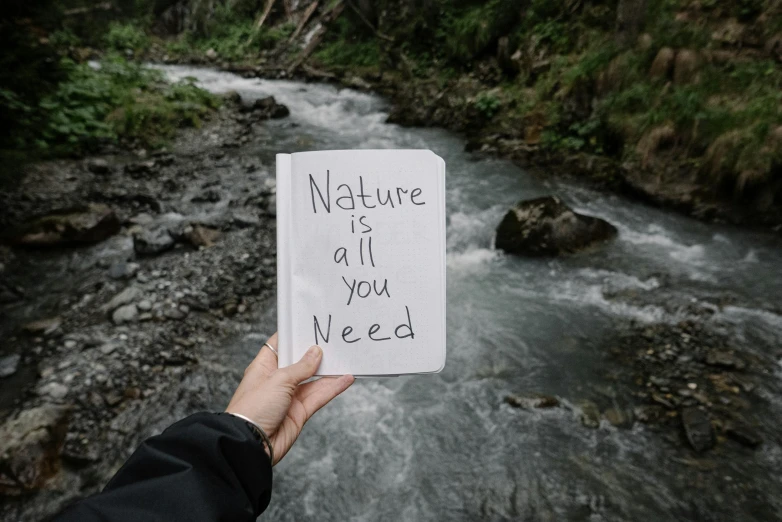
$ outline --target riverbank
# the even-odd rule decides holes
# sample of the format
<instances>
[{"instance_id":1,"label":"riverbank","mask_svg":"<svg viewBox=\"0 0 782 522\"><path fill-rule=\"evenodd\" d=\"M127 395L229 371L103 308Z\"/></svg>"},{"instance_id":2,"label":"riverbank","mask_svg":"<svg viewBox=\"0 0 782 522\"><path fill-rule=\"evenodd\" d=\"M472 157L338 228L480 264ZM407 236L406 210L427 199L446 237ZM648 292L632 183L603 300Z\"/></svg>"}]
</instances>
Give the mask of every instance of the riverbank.
<instances>
[{"instance_id":1,"label":"riverbank","mask_svg":"<svg viewBox=\"0 0 782 522\"><path fill-rule=\"evenodd\" d=\"M263 109L240 112L235 98L228 101L203 128L180 132L168 151L149 152L135 148L109 147L97 158L52 161L32 165L22 183L2 194L2 224L6 232L63 208L73 208L71 215L53 214L90 226L90 220L77 216L101 205L109 210L119 226L105 234L100 224L82 231L84 245L58 244L57 230L70 230L64 224L44 235L26 226L26 237L37 239L33 250L3 247L0 280L4 313L0 333L5 340L2 356L3 468L0 489L4 497L1 519L24 520L48 518L73 500L99 489L140 441L190 412L223 408L241 376L240 366L250 361L260 339L248 343L248 350L225 353L220 347L234 344L262 324L269 335L274 331L273 320L263 319L275 297L274 169L267 159L257 157L258 141L266 138ZM236 154L241 146L255 153Z\"/></svg>"}]
</instances>

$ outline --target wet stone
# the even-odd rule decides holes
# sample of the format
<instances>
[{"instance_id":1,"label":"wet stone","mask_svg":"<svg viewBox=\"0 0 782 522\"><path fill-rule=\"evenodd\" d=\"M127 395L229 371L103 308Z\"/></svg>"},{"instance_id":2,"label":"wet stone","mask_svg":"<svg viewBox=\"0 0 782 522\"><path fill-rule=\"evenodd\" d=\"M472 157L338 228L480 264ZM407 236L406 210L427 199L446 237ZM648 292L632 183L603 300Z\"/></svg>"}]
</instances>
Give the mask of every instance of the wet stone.
<instances>
[{"instance_id":1,"label":"wet stone","mask_svg":"<svg viewBox=\"0 0 782 522\"><path fill-rule=\"evenodd\" d=\"M54 318L41 319L25 324L22 328L24 332L33 335L40 335L47 336L52 334L60 328L61 322L60 317L52 317Z\"/></svg>"},{"instance_id":2,"label":"wet stone","mask_svg":"<svg viewBox=\"0 0 782 522\"><path fill-rule=\"evenodd\" d=\"M145 230L133 236L134 251L138 254L144 256L151 256L160 254L171 249L175 246L175 240L166 228L162 227L154 230Z\"/></svg>"},{"instance_id":3,"label":"wet stone","mask_svg":"<svg viewBox=\"0 0 782 522\"><path fill-rule=\"evenodd\" d=\"M126 288L122 291L114 296L104 307L104 310L108 312L112 312L118 308L125 305L131 304L141 296L141 291L139 288L131 286Z\"/></svg>"},{"instance_id":4,"label":"wet stone","mask_svg":"<svg viewBox=\"0 0 782 522\"><path fill-rule=\"evenodd\" d=\"M743 445L753 449L759 447L763 441L762 437L754 430L748 426L742 423L731 423L726 427L725 432L731 439Z\"/></svg>"},{"instance_id":5,"label":"wet stone","mask_svg":"<svg viewBox=\"0 0 782 522\"><path fill-rule=\"evenodd\" d=\"M580 418L582 425L588 428L594 429L599 427L600 421L600 413L596 404L591 401L585 401L580 404L582 412Z\"/></svg>"},{"instance_id":6,"label":"wet stone","mask_svg":"<svg viewBox=\"0 0 782 522\"><path fill-rule=\"evenodd\" d=\"M21 359L21 356L18 354L13 354L0 358L0 378L5 378L10 376L16 373Z\"/></svg>"},{"instance_id":7,"label":"wet stone","mask_svg":"<svg viewBox=\"0 0 782 522\"><path fill-rule=\"evenodd\" d=\"M169 319L176 320L181 320L185 318L187 314L181 310L176 308L167 308L164 312L164 316Z\"/></svg>"},{"instance_id":8,"label":"wet stone","mask_svg":"<svg viewBox=\"0 0 782 522\"><path fill-rule=\"evenodd\" d=\"M743 360L731 352L725 351L713 351L708 354L706 360L707 364L724 368L740 370L745 368L746 364Z\"/></svg>"},{"instance_id":9,"label":"wet stone","mask_svg":"<svg viewBox=\"0 0 782 522\"><path fill-rule=\"evenodd\" d=\"M136 263L120 261L111 265L109 269L109 276L113 279L129 279L135 276L141 266Z\"/></svg>"},{"instance_id":10,"label":"wet stone","mask_svg":"<svg viewBox=\"0 0 782 522\"><path fill-rule=\"evenodd\" d=\"M88 170L93 173L98 174L108 174L112 171L110 165L106 159L100 158L93 158L88 161L86 165Z\"/></svg>"},{"instance_id":11,"label":"wet stone","mask_svg":"<svg viewBox=\"0 0 782 522\"><path fill-rule=\"evenodd\" d=\"M63 384L56 382L51 382L46 384L39 389L40 395L45 395L50 397L56 400L60 400L64 399L67 395L69 390L68 387Z\"/></svg>"},{"instance_id":12,"label":"wet stone","mask_svg":"<svg viewBox=\"0 0 782 522\"><path fill-rule=\"evenodd\" d=\"M708 413L696 407L688 407L681 410L681 418L687 440L695 451L701 452L712 448L715 443L714 431Z\"/></svg>"},{"instance_id":13,"label":"wet stone","mask_svg":"<svg viewBox=\"0 0 782 522\"><path fill-rule=\"evenodd\" d=\"M130 304L117 308L112 315L112 320L114 324L118 325L135 321L138 315L138 310L135 304Z\"/></svg>"},{"instance_id":14,"label":"wet stone","mask_svg":"<svg viewBox=\"0 0 782 522\"><path fill-rule=\"evenodd\" d=\"M509 405L515 408L530 409L543 409L557 407L560 405L559 399L553 396L541 394L525 394L523 395L509 395L505 397L504 402Z\"/></svg>"}]
</instances>

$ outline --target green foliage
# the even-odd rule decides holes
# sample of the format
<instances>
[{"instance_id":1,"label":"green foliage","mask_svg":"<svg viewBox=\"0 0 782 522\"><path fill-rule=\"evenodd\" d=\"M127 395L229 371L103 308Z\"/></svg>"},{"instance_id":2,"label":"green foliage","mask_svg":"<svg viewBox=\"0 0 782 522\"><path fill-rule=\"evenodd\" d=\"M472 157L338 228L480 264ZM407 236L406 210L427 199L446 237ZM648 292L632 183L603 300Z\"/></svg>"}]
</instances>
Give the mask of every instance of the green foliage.
<instances>
[{"instance_id":1,"label":"green foliage","mask_svg":"<svg viewBox=\"0 0 782 522\"><path fill-rule=\"evenodd\" d=\"M340 18L336 22L332 37L321 45L319 50L314 55L318 62L328 67L377 67L380 63L380 48L377 40L354 30L353 22L347 18Z\"/></svg>"},{"instance_id":2,"label":"green foliage","mask_svg":"<svg viewBox=\"0 0 782 522\"><path fill-rule=\"evenodd\" d=\"M499 109L501 104L496 95L490 92L481 92L476 98L474 102L475 108L487 119L491 119L496 114Z\"/></svg>"},{"instance_id":3,"label":"green foliage","mask_svg":"<svg viewBox=\"0 0 782 522\"><path fill-rule=\"evenodd\" d=\"M79 152L92 148L103 141L125 138L138 139L142 144L154 146L169 138L177 127L185 125L198 125L205 114L218 105L218 99L188 82L169 85L164 82L161 73L124 60L115 56L102 62L98 69L82 64L66 63L69 72L68 79L60 84L57 90L40 103L40 109L46 116L45 123L33 143L39 148L52 149L54 153L65 152Z\"/></svg>"},{"instance_id":4,"label":"green foliage","mask_svg":"<svg viewBox=\"0 0 782 522\"><path fill-rule=\"evenodd\" d=\"M331 67L368 67L377 66L380 61L380 52L377 42L371 41L356 42L351 44L341 40L337 40L324 45L319 51L315 53L315 58L322 64Z\"/></svg>"},{"instance_id":5,"label":"green foliage","mask_svg":"<svg viewBox=\"0 0 782 522\"><path fill-rule=\"evenodd\" d=\"M521 17L521 10L518 2L511 0L490 0L486 2L471 2L466 5L458 5L454 6L448 2L440 0L442 15L435 32L437 40L442 42L446 58L465 63L487 50L490 46L495 45L499 38L507 34L519 21Z\"/></svg>"},{"instance_id":6,"label":"green foliage","mask_svg":"<svg viewBox=\"0 0 782 522\"><path fill-rule=\"evenodd\" d=\"M218 5L206 29L205 34L190 34L186 41L180 41L180 45L169 47L173 54L184 54L192 47L203 53L213 48L221 59L236 61L248 57L255 57L261 50L274 48L277 44L289 37L295 29L295 24L287 22L274 27L265 26L256 31L253 17L245 16L225 5Z\"/></svg>"},{"instance_id":7,"label":"green foliage","mask_svg":"<svg viewBox=\"0 0 782 522\"><path fill-rule=\"evenodd\" d=\"M575 63L564 71L562 76L565 83L570 86L575 85L578 81L587 79L594 80L599 72L605 68L616 55L617 51L612 42L601 45L597 45L593 48L579 56Z\"/></svg>"},{"instance_id":8,"label":"green foliage","mask_svg":"<svg viewBox=\"0 0 782 522\"><path fill-rule=\"evenodd\" d=\"M140 53L147 49L150 43L149 38L143 30L137 26L131 23L126 24L120 23L112 23L104 38L105 45L110 51L121 52L131 51L135 53Z\"/></svg>"},{"instance_id":9,"label":"green foliage","mask_svg":"<svg viewBox=\"0 0 782 522\"><path fill-rule=\"evenodd\" d=\"M81 45L81 40L72 30L65 28L67 29L59 29L49 34L49 43L56 49L67 49Z\"/></svg>"},{"instance_id":10,"label":"green foliage","mask_svg":"<svg viewBox=\"0 0 782 522\"><path fill-rule=\"evenodd\" d=\"M706 26L691 22L679 21L674 19L673 15L662 17L650 24L651 33L659 44L674 48L681 48L700 49L708 46L711 41L711 32Z\"/></svg>"}]
</instances>

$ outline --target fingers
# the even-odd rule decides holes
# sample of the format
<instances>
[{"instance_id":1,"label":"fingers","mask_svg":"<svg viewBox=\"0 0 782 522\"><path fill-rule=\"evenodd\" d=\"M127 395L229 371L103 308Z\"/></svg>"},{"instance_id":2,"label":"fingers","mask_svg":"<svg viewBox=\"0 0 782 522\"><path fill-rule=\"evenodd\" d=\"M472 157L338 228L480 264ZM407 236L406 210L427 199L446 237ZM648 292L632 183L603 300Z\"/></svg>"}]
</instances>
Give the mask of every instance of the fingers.
<instances>
[{"instance_id":1,"label":"fingers","mask_svg":"<svg viewBox=\"0 0 782 522\"><path fill-rule=\"evenodd\" d=\"M320 364L322 357L322 349L318 346L311 346L302 359L294 364L279 370L275 373L280 375L289 384L294 386L311 377L315 374Z\"/></svg>"},{"instance_id":2,"label":"fingers","mask_svg":"<svg viewBox=\"0 0 782 522\"><path fill-rule=\"evenodd\" d=\"M355 380L352 375L344 375L336 378L322 378L317 381L305 384L300 386L297 392L297 396L306 410L307 420L317 411L352 385Z\"/></svg>"},{"instance_id":3,"label":"fingers","mask_svg":"<svg viewBox=\"0 0 782 522\"><path fill-rule=\"evenodd\" d=\"M267 376L278 368L278 358L268 347L262 346L260 350L255 358L248 367L245 373L256 370L260 372L260 375ZM278 347L278 335L276 332L268 339L267 343L276 348Z\"/></svg>"}]
</instances>

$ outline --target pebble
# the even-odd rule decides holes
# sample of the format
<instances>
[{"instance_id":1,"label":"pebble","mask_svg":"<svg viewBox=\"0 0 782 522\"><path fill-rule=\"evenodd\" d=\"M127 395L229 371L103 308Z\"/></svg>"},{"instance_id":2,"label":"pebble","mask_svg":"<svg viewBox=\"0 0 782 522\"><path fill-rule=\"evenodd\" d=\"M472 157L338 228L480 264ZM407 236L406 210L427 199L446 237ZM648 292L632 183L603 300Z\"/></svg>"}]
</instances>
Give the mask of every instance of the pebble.
<instances>
[{"instance_id":1,"label":"pebble","mask_svg":"<svg viewBox=\"0 0 782 522\"><path fill-rule=\"evenodd\" d=\"M130 304L139 298L141 294L141 290L135 286L131 286L126 288L115 296L103 307L106 312L112 312L121 307Z\"/></svg>"},{"instance_id":2,"label":"pebble","mask_svg":"<svg viewBox=\"0 0 782 522\"><path fill-rule=\"evenodd\" d=\"M60 400L66 397L69 391L67 387L63 384L56 382L50 382L39 389L40 395L47 395L51 397L56 400Z\"/></svg>"},{"instance_id":3,"label":"pebble","mask_svg":"<svg viewBox=\"0 0 782 522\"><path fill-rule=\"evenodd\" d=\"M17 372L21 357L19 354L13 354L0 358L0 378L5 378L11 376Z\"/></svg>"},{"instance_id":4,"label":"pebble","mask_svg":"<svg viewBox=\"0 0 782 522\"><path fill-rule=\"evenodd\" d=\"M151 256L159 254L173 248L176 242L167 229L163 228L154 230L146 230L133 236L134 249L137 254L142 255Z\"/></svg>"},{"instance_id":5,"label":"pebble","mask_svg":"<svg viewBox=\"0 0 782 522\"><path fill-rule=\"evenodd\" d=\"M164 311L164 316L169 319L178 320L185 319L186 313L178 309L173 309L169 308Z\"/></svg>"},{"instance_id":6,"label":"pebble","mask_svg":"<svg viewBox=\"0 0 782 522\"><path fill-rule=\"evenodd\" d=\"M705 412L697 408L691 407L682 410L680 414L687 438L694 450L701 452L714 447L715 439L709 415Z\"/></svg>"},{"instance_id":7,"label":"pebble","mask_svg":"<svg viewBox=\"0 0 782 522\"><path fill-rule=\"evenodd\" d=\"M35 321L26 324L21 328L26 332L33 335L42 335L46 336L51 334L58 330L61 324L61 320L58 316L53 318L43 319Z\"/></svg>"},{"instance_id":8,"label":"pebble","mask_svg":"<svg viewBox=\"0 0 782 522\"><path fill-rule=\"evenodd\" d=\"M111 172L111 167L107 160L100 158L93 158L87 162L87 169L91 172L97 174L107 174Z\"/></svg>"},{"instance_id":9,"label":"pebble","mask_svg":"<svg viewBox=\"0 0 782 522\"><path fill-rule=\"evenodd\" d=\"M112 353L116 350L117 346L116 344L112 343L106 343L100 347L100 350L104 355L108 355Z\"/></svg>"},{"instance_id":10,"label":"pebble","mask_svg":"<svg viewBox=\"0 0 782 522\"><path fill-rule=\"evenodd\" d=\"M126 305L116 309L112 315L112 321L118 325L126 323L135 321L138 315L138 311L136 305L130 304L131 305Z\"/></svg>"},{"instance_id":11,"label":"pebble","mask_svg":"<svg viewBox=\"0 0 782 522\"><path fill-rule=\"evenodd\" d=\"M74 340L73 339L69 339L64 342L64 347L67 349L72 349L76 347L78 343Z\"/></svg>"},{"instance_id":12,"label":"pebble","mask_svg":"<svg viewBox=\"0 0 782 522\"><path fill-rule=\"evenodd\" d=\"M131 263L124 261L118 261L109 267L109 276L113 279L130 279L136 275L140 268L138 263Z\"/></svg>"},{"instance_id":13,"label":"pebble","mask_svg":"<svg viewBox=\"0 0 782 522\"><path fill-rule=\"evenodd\" d=\"M145 299L141 301L136 305L138 310L144 312L146 312L152 309L152 305L150 301Z\"/></svg>"}]
</instances>

